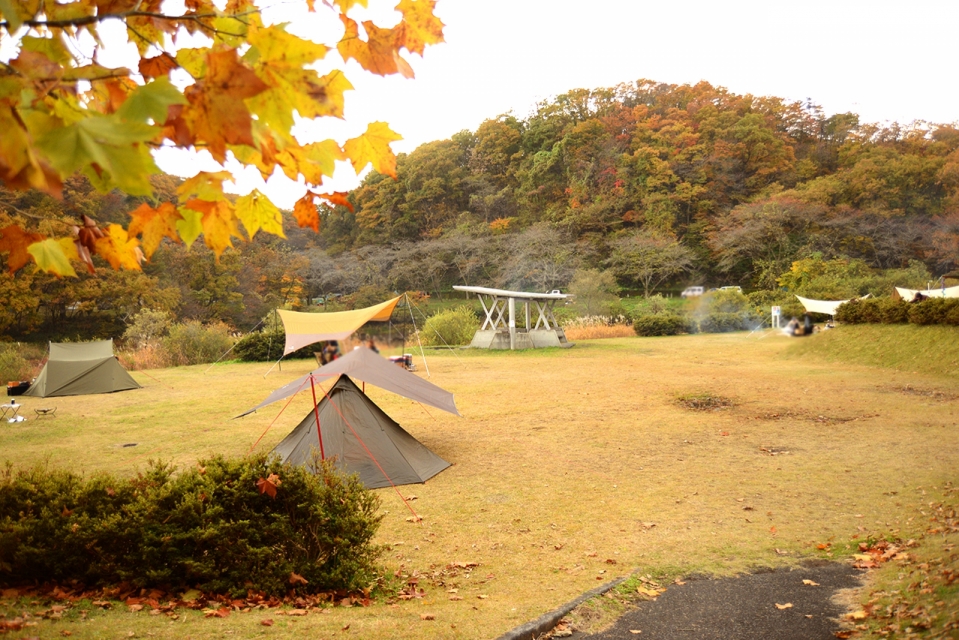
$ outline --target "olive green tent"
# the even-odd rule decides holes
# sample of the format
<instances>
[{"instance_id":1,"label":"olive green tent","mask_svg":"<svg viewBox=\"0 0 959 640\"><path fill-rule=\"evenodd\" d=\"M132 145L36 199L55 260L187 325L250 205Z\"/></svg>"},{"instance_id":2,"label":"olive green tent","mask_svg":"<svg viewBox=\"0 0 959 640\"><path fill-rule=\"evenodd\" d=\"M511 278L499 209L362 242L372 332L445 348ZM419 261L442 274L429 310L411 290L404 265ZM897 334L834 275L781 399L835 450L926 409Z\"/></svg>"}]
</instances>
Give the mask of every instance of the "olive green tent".
<instances>
[{"instance_id":1,"label":"olive green tent","mask_svg":"<svg viewBox=\"0 0 959 640\"><path fill-rule=\"evenodd\" d=\"M44 397L95 394L142 388L119 363L113 352L113 339L83 343L50 343L48 360L36 380L23 395Z\"/></svg>"},{"instance_id":2,"label":"olive green tent","mask_svg":"<svg viewBox=\"0 0 959 640\"><path fill-rule=\"evenodd\" d=\"M341 375L332 387L291 433L274 448L273 452L279 455L284 462L300 465L309 464L315 456L324 458L334 458L337 466L348 473L356 473L365 486L370 489L424 482L448 467L450 463L442 459L417 440L384 412L346 375ZM321 426L322 441L317 435L317 420Z\"/></svg>"}]
</instances>

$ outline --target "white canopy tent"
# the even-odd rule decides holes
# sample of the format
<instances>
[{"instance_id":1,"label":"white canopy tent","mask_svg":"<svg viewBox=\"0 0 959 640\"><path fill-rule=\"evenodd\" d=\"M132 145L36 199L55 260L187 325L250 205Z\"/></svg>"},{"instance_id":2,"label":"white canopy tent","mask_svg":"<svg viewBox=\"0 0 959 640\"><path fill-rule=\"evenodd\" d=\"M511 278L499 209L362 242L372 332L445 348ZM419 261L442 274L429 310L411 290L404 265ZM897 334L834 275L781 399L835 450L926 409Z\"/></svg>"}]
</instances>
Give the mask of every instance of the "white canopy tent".
<instances>
[{"instance_id":1,"label":"white canopy tent","mask_svg":"<svg viewBox=\"0 0 959 640\"><path fill-rule=\"evenodd\" d=\"M921 294L925 297L930 298L959 298L959 286L929 289L921 290L915 290L898 287L894 289L901 299L909 301L913 300L917 293Z\"/></svg>"},{"instance_id":2,"label":"white canopy tent","mask_svg":"<svg viewBox=\"0 0 959 640\"><path fill-rule=\"evenodd\" d=\"M829 301L809 299L796 295L797 298L804 307L807 312L824 314L834 316L838 307L843 304L856 299L864 299L870 297L870 293L860 298L854 298L845 300Z\"/></svg>"}]
</instances>

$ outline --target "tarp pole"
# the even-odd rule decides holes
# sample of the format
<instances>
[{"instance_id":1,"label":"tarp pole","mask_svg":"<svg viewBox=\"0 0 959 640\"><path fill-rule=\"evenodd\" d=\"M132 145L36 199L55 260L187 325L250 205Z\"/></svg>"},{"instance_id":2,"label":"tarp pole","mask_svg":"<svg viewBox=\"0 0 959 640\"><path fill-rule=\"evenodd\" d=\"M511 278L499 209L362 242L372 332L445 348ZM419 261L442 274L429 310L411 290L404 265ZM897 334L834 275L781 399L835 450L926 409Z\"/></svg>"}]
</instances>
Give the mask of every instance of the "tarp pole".
<instances>
[{"instance_id":1,"label":"tarp pole","mask_svg":"<svg viewBox=\"0 0 959 640\"><path fill-rule=\"evenodd\" d=\"M425 356L425 352L422 345L416 325L412 310L412 304L409 298L408 294L403 294L406 296L408 308L410 313L418 343L420 348L421 354L427 374L427 378L431 377L427 361ZM405 338L404 340L404 351L405 349Z\"/></svg>"},{"instance_id":2,"label":"tarp pole","mask_svg":"<svg viewBox=\"0 0 959 640\"><path fill-rule=\"evenodd\" d=\"M314 406L314 410L321 455L321 460L325 460L325 455L322 438L320 421L318 411L315 389L314 377L311 372L310 378L312 394Z\"/></svg>"}]
</instances>

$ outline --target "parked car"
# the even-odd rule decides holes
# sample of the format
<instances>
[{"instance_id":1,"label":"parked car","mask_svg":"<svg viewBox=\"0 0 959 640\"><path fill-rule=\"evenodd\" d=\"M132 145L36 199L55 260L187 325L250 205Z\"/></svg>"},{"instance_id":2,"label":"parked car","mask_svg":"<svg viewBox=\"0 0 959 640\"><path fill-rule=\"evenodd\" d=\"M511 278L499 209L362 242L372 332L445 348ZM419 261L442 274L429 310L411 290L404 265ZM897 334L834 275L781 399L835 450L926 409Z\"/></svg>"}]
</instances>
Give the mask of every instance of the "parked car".
<instances>
[{"instance_id":1,"label":"parked car","mask_svg":"<svg viewBox=\"0 0 959 640\"><path fill-rule=\"evenodd\" d=\"M682 291L681 295L682 299L701 296L704 294L705 290L703 286L689 286Z\"/></svg>"},{"instance_id":2,"label":"parked car","mask_svg":"<svg viewBox=\"0 0 959 640\"><path fill-rule=\"evenodd\" d=\"M739 286L724 286L719 288L720 291L737 291L742 294L742 288Z\"/></svg>"}]
</instances>

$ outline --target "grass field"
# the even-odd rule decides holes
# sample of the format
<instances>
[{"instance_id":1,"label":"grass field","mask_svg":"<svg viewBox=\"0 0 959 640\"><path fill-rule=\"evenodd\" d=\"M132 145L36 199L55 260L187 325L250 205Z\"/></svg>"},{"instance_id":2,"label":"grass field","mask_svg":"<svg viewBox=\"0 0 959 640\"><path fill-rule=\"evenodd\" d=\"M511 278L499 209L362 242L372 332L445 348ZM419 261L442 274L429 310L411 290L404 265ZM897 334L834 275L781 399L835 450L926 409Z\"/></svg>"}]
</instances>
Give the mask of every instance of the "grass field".
<instances>
[{"instance_id":1,"label":"grass field","mask_svg":"<svg viewBox=\"0 0 959 640\"><path fill-rule=\"evenodd\" d=\"M888 364L864 357L862 341L880 342L859 327L842 328L801 341L768 332L583 341L571 349L522 352L434 351L427 354L431 381L454 392L462 419L429 410L371 387L367 392L395 420L453 466L423 485L400 487L423 522L409 523L410 512L392 490L380 490L384 519L379 539L391 547L383 559L386 571L419 575L425 598L291 617L263 611L210 619L185 611L175 620L142 612L93 610L82 620L77 612L32 628L41 637L101 637L212 638L221 636L287 638L492 638L522 624L604 582L638 569L655 577L697 573L729 574L763 566L783 566L828 553L847 558L856 538L866 532L908 526L919 491L934 494L956 478L959 467L959 376L947 366L903 366L886 346ZM273 447L311 408L305 393L284 410L281 402L244 419L230 419L314 364L294 360L265 377L266 364L230 364L135 372L143 390L100 396L23 400L26 422L0 427L0 457L18 466L44 463L91 473L101 469L129 475L155 457L185 466L208 454L242 455L262 436L257 450ZM57 406L57 418L34 419L33 407ZM935 337L956 344L957 330Z\"/></svg>"}]
</instances>

